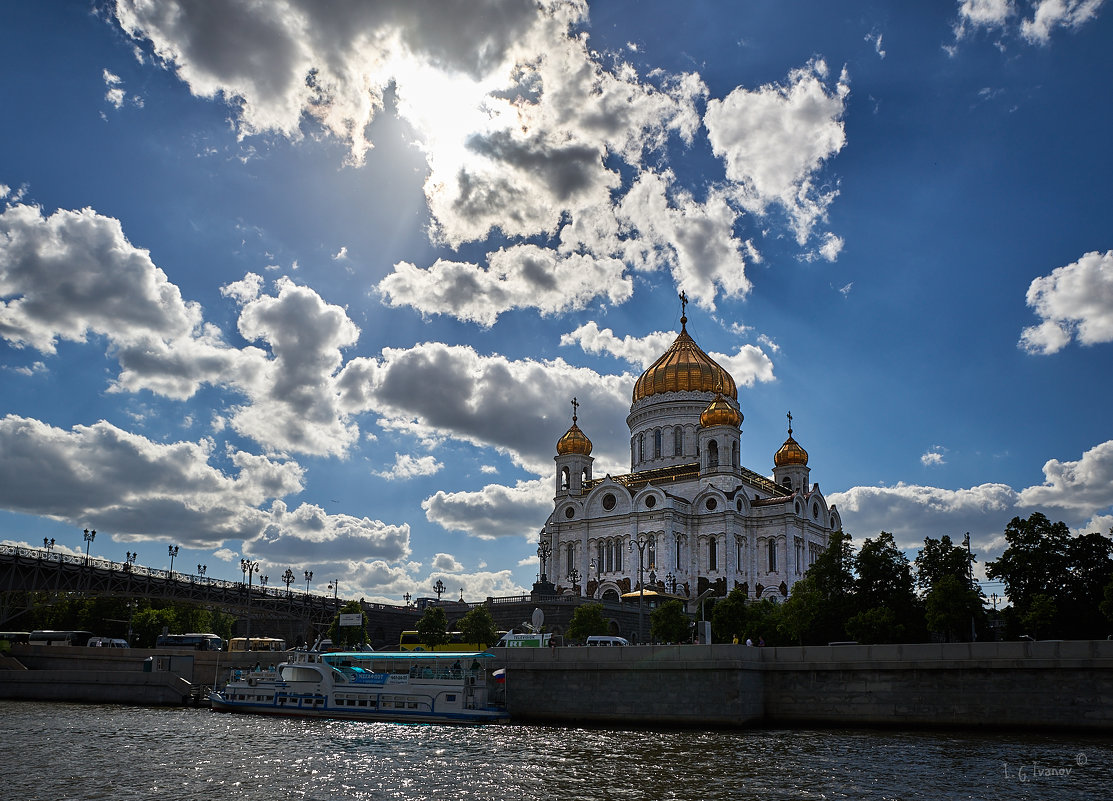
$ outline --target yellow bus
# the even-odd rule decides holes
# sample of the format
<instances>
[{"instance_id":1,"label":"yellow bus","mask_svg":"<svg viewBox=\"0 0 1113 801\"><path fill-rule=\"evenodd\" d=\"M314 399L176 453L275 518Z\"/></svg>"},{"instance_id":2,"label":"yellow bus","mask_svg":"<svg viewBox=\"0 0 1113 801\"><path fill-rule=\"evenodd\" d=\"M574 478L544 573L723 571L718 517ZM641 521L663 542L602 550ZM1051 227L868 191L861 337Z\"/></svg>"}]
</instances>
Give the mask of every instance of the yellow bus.
<instances>
[{"instance_id":1,"label":"yellow bus","mask_svg":"<svg viewBox=\"0 0 1113 801\"><path fill-rule=\"evenodd\" d=\"M277 652L286 650L286 644L284 639L265 637L251 637L249 642L248 638L238 637L229 640L229 652L243 652L247 651L258 652Z\"/></svg>"},{"instance_id":2,"label":"yellow bus","mask_svg":"<svg viewBox=\"0 0 1113 801\"><path fill-rule=\"evenodd\" d=\"M431 649L423 643L419 634L415 629L401 632L398 651L422 651L475 652L483 651L489 645L465 642L462 632L447 632L448 641Z\"/></svg>"}]
</instances>

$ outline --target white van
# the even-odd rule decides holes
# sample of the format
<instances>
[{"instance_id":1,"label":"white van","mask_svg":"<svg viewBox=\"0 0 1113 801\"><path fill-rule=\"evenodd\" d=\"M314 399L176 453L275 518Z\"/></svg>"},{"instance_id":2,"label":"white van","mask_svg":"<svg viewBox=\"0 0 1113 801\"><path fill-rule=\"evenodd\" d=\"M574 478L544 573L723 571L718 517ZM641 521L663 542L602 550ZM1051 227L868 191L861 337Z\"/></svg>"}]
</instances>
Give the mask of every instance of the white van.
<instances>
[{"instance_id":1,"label":"white van","mask_svg":"<svg viewBox=\"0 0 1113 801\"><path fill-rule=\"evenodd\" d=\"M586 643L589 646L601 647L628 646L630 645L629 641L624 638L615 636L600 636L594 635L588 637Z\"/></svg>"},{"instance_id":2,"label":"white van","mask_svg":"<svg viewBox=\"0 0 1113 801\"><path fill-rule=\"evenodd\" d=\"M101 647L124 648L130 647L128 643L125 639L112 638L95 636L90 638L87 644L88 647Z\"/></svg>"}]
</instances>

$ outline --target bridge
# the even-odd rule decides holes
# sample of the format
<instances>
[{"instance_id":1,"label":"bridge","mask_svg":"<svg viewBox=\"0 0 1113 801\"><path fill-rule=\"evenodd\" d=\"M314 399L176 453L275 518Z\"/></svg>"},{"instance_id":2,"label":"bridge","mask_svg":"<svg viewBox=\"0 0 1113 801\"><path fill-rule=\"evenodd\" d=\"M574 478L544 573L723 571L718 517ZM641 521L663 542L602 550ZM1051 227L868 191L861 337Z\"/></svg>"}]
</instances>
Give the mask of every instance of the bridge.
<instances>
[{"instance_id":1,"label":"bridge","mask_svg":"<svg viewBox=\"0 0 1113 801\"><path fill-rule=\"evenodd\" d=\"M334 596L230 581L38 548L0 544L0 630L27 630L19 621L32 610L41 593L95 597L119 597L189 603L235 616L233 636L245 636L249 621L254 634L283 637L290 645L313 641L325 631L347 600ZM601 603L605 617L611 621L612 633L635 637L638 630L638 612L635 604L596 600L570 594L533 594L485 599L498 628L508 631L532 619L533 610L541 609L545 616L545 629L561 635L566 630L576 606L585 603ZM401 631L414 629L425 608L361 601L369 638L376 647L397 645ZM445 608L450 626L477 604L453 601L430 602ZM649 620L646 612L643 623L647 634Z\"/></svg>"}]
</instances>

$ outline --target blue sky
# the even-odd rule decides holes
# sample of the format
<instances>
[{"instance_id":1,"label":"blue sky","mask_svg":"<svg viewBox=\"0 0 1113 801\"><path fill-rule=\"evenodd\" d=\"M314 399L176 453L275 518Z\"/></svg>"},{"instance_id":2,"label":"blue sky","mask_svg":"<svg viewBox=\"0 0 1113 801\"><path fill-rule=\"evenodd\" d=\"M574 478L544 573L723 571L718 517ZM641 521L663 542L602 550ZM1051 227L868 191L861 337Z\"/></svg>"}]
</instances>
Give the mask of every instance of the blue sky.
<instances>
[{"instance_id":1,"label":"blue sky","mask_svg":"<svg viewBox=\"0 0 1113 801\"><path fill-rule=\"evenodd\" d=\"M568 427L573 395L600 474L629 471L627 414L634 379L675 337L685 291L691 335L736 377L743 414L742 463L768 475L791 409L795 438L809 451L812 476L857 542L889 530L912 555L925 536L970 534L981 565L1000 554L1006 522L1039 510L1083 533L1113 528L1113 438L1108 411L1113 359L1113 205L1109 132L1113 124L1113 21L1102 0L971 0L949 3L471 2L141 4L123 1L4 4L0 32L5 122L0 133L0 538L82 552L82 528L97 529L94 555L168 568L168 545L180 546L174 569L240 579L239 559L257 559L273 586L286 567L370 600L429 595L437 578L470 600L528 590L537 572L535 539L551 507L554 443Z\"/></svg>"}]
</instances>

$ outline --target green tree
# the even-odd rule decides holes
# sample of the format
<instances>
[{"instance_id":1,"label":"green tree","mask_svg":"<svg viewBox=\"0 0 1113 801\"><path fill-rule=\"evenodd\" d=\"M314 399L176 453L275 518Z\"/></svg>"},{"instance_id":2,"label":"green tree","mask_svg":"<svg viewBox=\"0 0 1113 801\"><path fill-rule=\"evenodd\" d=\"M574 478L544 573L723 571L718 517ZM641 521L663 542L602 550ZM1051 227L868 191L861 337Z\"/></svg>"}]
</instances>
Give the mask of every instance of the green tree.
<instances>
[{"instance_id":1,"label":"green tree","mask_svg":"<svg viewBox=\"0 0 1113 801\"><path fill-rule=\"evenodd\" d=\"M971 622L981 608L981 597L965 579L947 574L938 580L926 599L926 620L929 630L944 635L947 641L966 640L970 637Z\"/></svg>"},{"instance_id":2,"label":"green tree","mask_svg":"<svg viewBox=\"0 0 1113 801\"><path fill-rule=\"evenodd\" d=\"M897 616L892 610L884 606L878 606L858 613L849 619L846 627L849 637L855 641L868 644L902 642L905 638L905 626L897 620Z\"/></svg>"},{"instance_id":3,"label":"green tree","mask_svg":"<svg viewBox=\"0 0 1113 801\"><path fill-rule=\"evenodd\" d=\"M785 641L802 645L820 642L816 637L816 623L820 618L823 599L814 578L807 575L793 584L790 596L781 606L779 621L779 631Z\"/></svg>"},{"instance_id":4,"label":"green tree","mask_svg":"<svg viewBox=\"0 0 1113 801\"><path fill-rule=\"evenodd\" d=\"M570 638L577 641L585 641L587 637L607 634L609 628L603 613L603 608L601 604L583 604L575 608L567 631Z\"/></svg>"},{"instance_id":5,"label":"green tree","mask_svg":"<svg viewBox=\"0 0 1113 801\"><path fill-rule=\"evenodd\" d=\"M1067 544L1067 572L1061 594L1056 598L1058 632L1064 637L1086 639L1102 637L1107 633L1106 620L1101 608L1105 595L1105 589L1113 579L1113 540L1098 533L1075 536Z\"/></svg>"},{"instance_id":6,"label":"green tree","mask_svg":"<svg viewBox=\"0 0 1113 801\"><path fill-rule=\"evenodd\" d=\"M488 607L485 603L474 607L461 618L458 625L465 642L478 644L482 650L495 644L498 640L498 635L494 620Z\"/></svg>"},{"instance_id":7,"label":"green tree","mask_svg":"<svg viewBox=\"0 0 1113 801\"><path fill-rule=\"evenodd\" d=\"M1021 617L1022 624L1030 631L1033 638L1038 640L1040 631L1048 628L1054 623L1058 611L1055 601L1049 596L1042 593L1037 593L1029 599L1027 610Z\"/></svg>"},{"instance_id":8,"label":"green tree","mask_svg":"<svg viewBox=\"0 0 1113 801\"><path fill-rule=\"evenodd\" d=\"M353 600L345 603L338 613L331 622L327 632L328 638L333 642L333 647L345 650L353 650L367 641L366 618L358 601ZM340 626L340 618L341 614L359 614L361 621L360 626Z\"/></svg>"},{"instance_id":9,"label":"green tree","mask_svg":"<svg viewBox=\"0 0 1113 801\"><path fill-rule=\"evenodd\" d=\"M916 584L925 595L931 591L939 580L945 576L953 576L968 580L972 573L972 564L974 560L969 550L964 546L954 544L948 535L944 535L939 539L925 538L923 547L915 558Z\"/></svg>"},{"instance_id":10,"label":"green tree","mask_svg":"<svg viewBox=\"0 0 1113 801\"><path fill-rule=\"evenodd\" d=\"M1022 618L1026 614L1032 598L1039 593L1053 598L1067 583L1070 534L1066 525L1061 522L1052 524L1043 514L1035 512L1026 521L1016 516L1008 524L1004 533L1008 546L999 558L986 564L987 578L1003 580L1007 596Z\"/></svg>"},{"instance_id":11,"label":"green tree","mask_svg":"<svg viewBox=\"0 0 1113 801\"><path fill-rule=\"evenodd\" d=\"M822 602L819 606L808 639L817 642L846 640L845 624L855 607L854 555L850 535L840 529L831 533L826 550L818 556L805 575L811 578Z\"/></svg>"},{"instance_id":12,"label":"green tree","mask_svg":"<svg viewBox=\"0 0 1113 801\"><path fill-rule=\"evenodd\" d=\"M165 630L169 633L184 633L178 630L177 617L173 608L166 608L160 609L148 608L137 611L132 618L132 625L136 638L136 646L148 648L154 647L157 637Z\"/></svg>"},{"instance_id":13,"label":"green tree","mask_svg":"<svg viewBox=\"0 0 1113 801\"><path fill-rule=\"evenodd\" d=\"M679 600L674 599L666 602L651 612L651 637L656 642L674 643L683 642L690 638L690 620L684 609L684 604Z\"/></svg>"},{"instance_id":14,"label":"green tree","mask_svg":"<svg viewBox=\"0 0 1113 801\"><path fill-rule=\"evenodd\" d=\"M447 617L444 609L439 606L429 606L417 623L418 634L422 642L429 650L433 650L437 647L448 642L447 625Z\"/></svg>"},{"instance_id":15,"label":"green tree","mask_svg":"<svg viewBox=\"0 0 1113 801\"><path fill-rule=\"evenodd\" d=\"M747 594L740 588L735 588L724 598L717 599L712 608L710 618L712 625L713 642L730 642L735 636L744 641L749 624L748 605Z\"/></svg>"}]
</instances>

